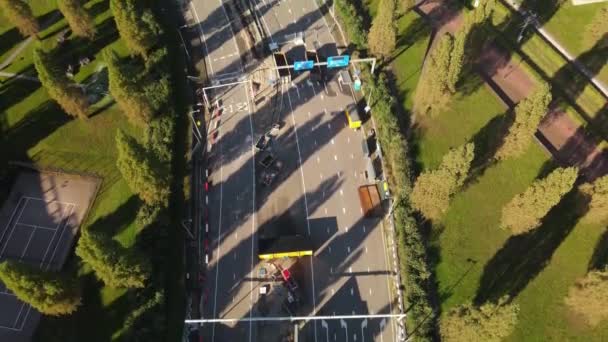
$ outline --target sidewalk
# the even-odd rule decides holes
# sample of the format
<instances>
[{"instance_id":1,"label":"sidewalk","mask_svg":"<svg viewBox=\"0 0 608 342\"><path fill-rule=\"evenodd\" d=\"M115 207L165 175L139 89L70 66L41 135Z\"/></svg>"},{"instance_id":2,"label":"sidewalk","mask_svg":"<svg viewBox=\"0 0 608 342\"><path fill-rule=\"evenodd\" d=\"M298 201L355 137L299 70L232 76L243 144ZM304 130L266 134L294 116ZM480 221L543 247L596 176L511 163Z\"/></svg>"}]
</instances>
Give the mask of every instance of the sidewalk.
<instances>
[{"instance_id":1,"label":"sidewalk","mask_svg":"<svg viewBox=\"0 0 608 342\"><path fill-rule=\"evenodd\" d=\"M587 134L582 127L565 113L560 111L551 111L540 124L536 135L540 144L562 165L579 167L583 176L589 181L608 173L608 151L601 146L601 142ZM476 66L487 84L500 99L509 107L513 107L533 91L535 82L529 75L512 60L509 52L501 48L495 43L491 43L484 48L482 53L475 62ZM454 33L463 25L463 15L457 11L457 7L449 5L453 2L446 0L432 0L421 3L418 7L419 13L424 14L438 32L446 32Z\"/></svg>"}]
</instances>

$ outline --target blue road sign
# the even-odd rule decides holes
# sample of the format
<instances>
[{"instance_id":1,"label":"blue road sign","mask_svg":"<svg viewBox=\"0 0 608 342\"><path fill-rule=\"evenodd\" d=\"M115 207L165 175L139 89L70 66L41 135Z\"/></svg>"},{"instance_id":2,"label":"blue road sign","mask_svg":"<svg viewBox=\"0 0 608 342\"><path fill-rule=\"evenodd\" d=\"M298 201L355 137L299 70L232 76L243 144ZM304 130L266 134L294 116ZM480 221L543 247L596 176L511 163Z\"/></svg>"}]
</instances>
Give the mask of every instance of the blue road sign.
<instances>
[{"instance_id":1,"label":"blue road sign","mask_svg":"<svg viewBox=\"0 0 608 342\"><path fill-rule=\"evenodd\" d=\"M335 68L344 67L348 66L350 59L350 55L345 55L341 56L336 56L328 57L327 60L327 68Z\"/></svg>"},{"instance_id":2,"label":"blue road sign","mask_svg":"<svg viewBox=\"0 0 608 342\"><path fill-rule=\"evenodd\" d=\"M294 71L307 70L313 69L314 65L314 61L312 60L308 61L298 61L294 62Z\"/></svg>"}]
</instances>

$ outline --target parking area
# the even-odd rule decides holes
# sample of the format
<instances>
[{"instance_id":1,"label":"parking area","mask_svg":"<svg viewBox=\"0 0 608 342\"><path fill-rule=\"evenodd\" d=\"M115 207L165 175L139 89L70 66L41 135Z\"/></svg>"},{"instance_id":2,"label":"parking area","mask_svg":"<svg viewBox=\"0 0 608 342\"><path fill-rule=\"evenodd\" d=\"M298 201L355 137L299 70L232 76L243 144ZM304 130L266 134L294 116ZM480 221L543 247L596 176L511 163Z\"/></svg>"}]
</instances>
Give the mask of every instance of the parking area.
<instances>
[{"instance_id":1,"label":"parking area","mask_svg":"<svg viewBox=\"0 0 608 342\"><path fill-rule=\"evenodd\" d=\"M6 260L16 260L30 264L45 270L60 270L71 250L81 222L95 194L99 181L92 178L51 173L24 172L19 176L0 212L0 262ZM0 282L0 341L28 341L33 334L40 318L40 314L17 298Z\"/></svg>"}]
</instances>

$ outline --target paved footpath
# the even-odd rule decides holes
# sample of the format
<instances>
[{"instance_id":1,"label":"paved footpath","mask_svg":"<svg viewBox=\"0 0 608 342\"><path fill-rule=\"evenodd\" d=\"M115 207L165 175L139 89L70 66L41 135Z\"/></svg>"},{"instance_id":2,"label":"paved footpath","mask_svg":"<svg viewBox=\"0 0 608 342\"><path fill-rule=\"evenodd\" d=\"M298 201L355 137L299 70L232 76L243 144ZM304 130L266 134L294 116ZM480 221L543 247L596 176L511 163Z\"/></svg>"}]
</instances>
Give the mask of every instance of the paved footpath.
<instances>
[{"instance_id":1,"label":"paved footpath","mask_svg":"<svg viewBox=\"0 0 608 342\"><path fill-rule=\"evenodd\" d=\"M580 124L568 116L564 111L553 110L548 113L539 126L536 136L545 149L562 165L578 166L581 170L581 174L589 181L608 173L608 151L601 149L599 140L588 134ZM488 84L508 107L512 107L532 92L535 87L535 83L529 75L511 59L509 52L490 42L477 59L476 63L480 72ZM454 33L463 26L463 17L452 1L444 1L433 0L424 1L417 6L418 12L425 16L437 30L437 37L444 32Z\"/></svg>"}]
</instances>

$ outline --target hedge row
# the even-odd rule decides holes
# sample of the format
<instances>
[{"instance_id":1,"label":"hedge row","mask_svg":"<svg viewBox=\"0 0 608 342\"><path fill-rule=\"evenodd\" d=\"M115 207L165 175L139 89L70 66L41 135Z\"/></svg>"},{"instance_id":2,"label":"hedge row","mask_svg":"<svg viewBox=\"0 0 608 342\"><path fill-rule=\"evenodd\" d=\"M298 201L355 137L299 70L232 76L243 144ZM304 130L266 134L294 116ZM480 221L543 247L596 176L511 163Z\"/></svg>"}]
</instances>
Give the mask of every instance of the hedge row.
<instances>
[{"instance_id":1,"label":"hedge row","mask_svg":"<svg viewBox=\"0 0 608 342\"><path fill-rule=\"evenodd\" d=\"M409 202L409 197L412 187L412 178L408 143L401 130L399 120L394 109L397 104L389 89L386 75L380 71L379 77L368 76L367 80L372 95L370 104L378 131L377 136L383 151L386 167L386 172L395 200L393 213L402 282L404 293L404 302L408 316L408 321L411 325L408 333L415 336L416 341L433 340L436 318L436 314L431 303L431 272L427 260L425 241L415 218Z\"/></svg>"},{"instance_id":2,"label":"hedge row","mask_svg":"<svg viewBox=\"0 0 608 342\"><path fill-rule=\"evenodd\" d=\"M364 28L362 16L358 13L357 8L348 0L335 0L334 2L336 13L343 25L342 25L346 30L348 38L357 50L362 50L366 48L367 44L367 30Z\"/></svg>"}]
</instances>

